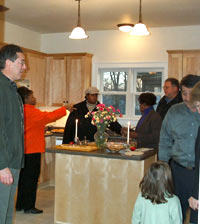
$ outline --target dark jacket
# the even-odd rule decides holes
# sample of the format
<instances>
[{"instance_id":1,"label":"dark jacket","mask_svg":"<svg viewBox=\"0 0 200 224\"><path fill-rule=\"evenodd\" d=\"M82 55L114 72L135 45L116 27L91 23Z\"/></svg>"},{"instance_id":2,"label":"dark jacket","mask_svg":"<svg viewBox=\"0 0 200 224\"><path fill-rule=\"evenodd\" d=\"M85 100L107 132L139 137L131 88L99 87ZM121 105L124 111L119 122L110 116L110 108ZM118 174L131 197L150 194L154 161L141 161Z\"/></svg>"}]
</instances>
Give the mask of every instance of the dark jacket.
<instances>
[{"instance_id":1,"label":"dark jacket","mask_svg":"<svg viewBox=\"0 0 200 224\"><path fill-rule=\"evenodd\" d=\"M156 109L156 113L157 111L160 115L163 121L164 119L164 118L167 112L172 105L182 102L182 97L180 91L175 98L168 103L167 104L166 97L167 96L163 96L159 102L157 107Z\"/></svg>"},{"instance_id":2,"label":"dark jacket","mask_svg":"<svg viewBox=\"0 0 200 224\"><path fill-rule=\"evenodd\" d=\"M199 173L200 157L200 127L199 127L196 141L195 146L195 176L194 182L193 191L191 196L196 199L198 200L199 196ZM190 222L194 223L198 223L198 210L195 211L191 209Z\"/></svg>"},{"instance_id":3,"label":"dark jacket","mask_svg":"<svg viewBox=\"0 0 200 224\"><path fill-rule=\"evenodd\" d=\"M68 144L69 142L74 141L75 133L75 120L78 119L78 136L79 140L84 140L85 136L88 141L94 141L94 135L97 131L97 130L96 126L91 124L91 118L85 118L85 116L89 111L86 105L86 100L74 105L75 109L76 107L78 109L71 112L67 120L64 132L63 141L64 144ZM110 124L109 129L116 132L116 133L120 134L121 130L121 126L118 122L114 122ZM93 111L97 111L96 107ZM96 103L99 104L99 103L100 102Z\"/></svg>"},{"instance_id":4,"label":"dark jacket","mask_svg":"<svg viewBox=\"0 0 200 224\"><path fill-rule=\"evenodd\" d=\"M162 120L159 114L153 110L151 110L142 123L137 129L137 147L140 148L144 147L149 148L153 148L158 149L159 137L162 121Z\"/></svg>"},{"instance_id":5,"label":"dark jacket","mask_svg":"<svg viewBox=\"0 0 200 224\"><path fill-rule=\"evenodd\" d=\"M0 170L6 168L6 167L10 168L19 169L23 166L24 150L24 141L23 118L23 104L20 96L18 95L15 83L10 80L0 72Z\"/></svg>"}]
</instances>

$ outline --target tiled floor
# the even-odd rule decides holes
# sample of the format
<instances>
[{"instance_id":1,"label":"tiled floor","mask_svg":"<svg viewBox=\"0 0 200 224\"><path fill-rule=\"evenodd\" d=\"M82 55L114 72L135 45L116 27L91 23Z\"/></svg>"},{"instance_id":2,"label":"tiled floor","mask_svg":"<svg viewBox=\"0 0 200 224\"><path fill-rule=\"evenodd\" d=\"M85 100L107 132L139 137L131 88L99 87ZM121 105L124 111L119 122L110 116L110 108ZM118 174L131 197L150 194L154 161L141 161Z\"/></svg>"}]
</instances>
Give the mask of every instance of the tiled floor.
<instances>
[{"instance_id":1,"label":"tiled floor","mask_svg":"<svg viewBox=\"0 0 200 224\"><path fill-rule=\"evenodd\" d=\"M13 224L53 224L54 222L54 187L48 186L50 187L46 187L40 188L38 189L36 205L36 208L43 209L44 212L41 214L24 214L24 212L23 211L17 212L14 213L14 220Z\"/></svg>"}]
</instances>

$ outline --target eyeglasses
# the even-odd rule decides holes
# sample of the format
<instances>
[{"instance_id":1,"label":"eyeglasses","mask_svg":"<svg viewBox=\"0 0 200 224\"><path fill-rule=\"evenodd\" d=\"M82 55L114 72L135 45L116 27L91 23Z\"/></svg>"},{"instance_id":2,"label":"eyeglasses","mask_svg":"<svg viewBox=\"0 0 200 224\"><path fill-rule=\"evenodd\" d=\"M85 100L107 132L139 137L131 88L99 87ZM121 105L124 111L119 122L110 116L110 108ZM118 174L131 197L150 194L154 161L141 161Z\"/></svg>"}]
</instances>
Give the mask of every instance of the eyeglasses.
<instances>
[{"instance_id":1,"label":"eyeglasses","mask_svg":"<svg viewBox=\"0 0 200 224\"><path fill-rule=\"evenodd\" d=\"M17 62L19 63L19 64L23 66L24 64L25 66L25 61L23 60Z\"/></svg>"}]
</instances>

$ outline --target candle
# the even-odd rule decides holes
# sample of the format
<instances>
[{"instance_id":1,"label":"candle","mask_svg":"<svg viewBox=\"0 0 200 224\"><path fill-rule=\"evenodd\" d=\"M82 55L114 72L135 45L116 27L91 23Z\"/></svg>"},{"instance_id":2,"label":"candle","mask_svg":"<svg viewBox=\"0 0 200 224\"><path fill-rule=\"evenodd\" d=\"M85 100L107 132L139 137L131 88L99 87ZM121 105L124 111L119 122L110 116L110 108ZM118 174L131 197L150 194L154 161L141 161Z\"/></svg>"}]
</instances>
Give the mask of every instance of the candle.
<instances>
[{"instance_id":1,"label":"candle","mask_svg":"<svg viewBox=\"0 0 200 224\"><path fill-rule=\"evenodd\" d=\"M127 132L127 144L129 144L130 132L130 122L128 122L127 125L128 125Z\"/></svg>"},{"instance_id":2,"label":"candle","mask_svg":"<svg viewBox=\"0 0 200 224\"><path fill-rule=\"evenodd\" d=\"M78 128L78 119L76 119L75 122L75 142L77 142L77 138Z\"/></svg>"}]
</instances>

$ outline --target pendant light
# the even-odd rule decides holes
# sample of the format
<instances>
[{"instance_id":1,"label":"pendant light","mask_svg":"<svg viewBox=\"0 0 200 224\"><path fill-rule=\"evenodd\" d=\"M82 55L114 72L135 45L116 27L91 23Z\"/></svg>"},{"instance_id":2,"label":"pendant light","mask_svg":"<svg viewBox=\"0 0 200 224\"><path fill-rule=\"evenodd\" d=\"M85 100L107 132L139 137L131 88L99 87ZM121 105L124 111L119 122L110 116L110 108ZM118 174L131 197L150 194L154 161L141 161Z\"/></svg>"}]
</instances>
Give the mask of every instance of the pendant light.
<instances>
[{"instance_id":1,"label":"pendant light","mask_svg":"<svg viewBox=\"0 0 200 224\"><path fill-rule=\"evenodd\" d=\"M78 18L77 27L74 28L69 36L70 39L84 39L88 38L88 36L82 27L81 28L80 21L80 0L76 0L74 1L78 1Z\"/></svg>"},{"instance_id":2,"label":"pendant light","mask_svg":"<svg viewBox=\"0 0 200 224\"><path fill-rule=\"evenodd\" d=\"M142 11L141 0L140 0L139 13L139 23L135 24L131 32L130 31L130 35L139 36L146 36L150 35L150 34L145 24L142 23Z\"/></svg>"},{"instance_id":3,"label":"pendant light","mask_svg":"<svg viewBox=\"0 0 200 224\"><path fill-rule=\"evenodd\" d=\"M117 25L120 31L125 32L130 32L133 28L134 24L128 23L122 23Z\"/></svg>"}]
</instances>

